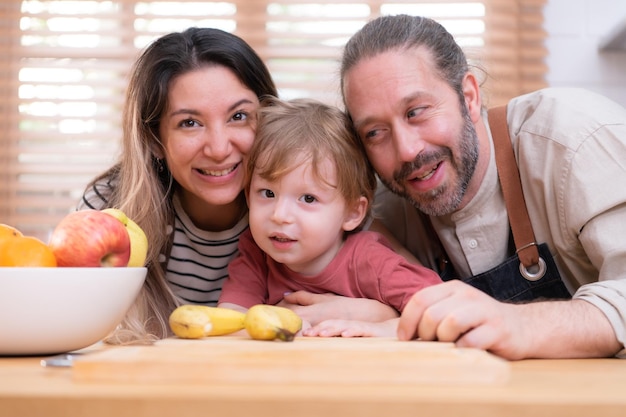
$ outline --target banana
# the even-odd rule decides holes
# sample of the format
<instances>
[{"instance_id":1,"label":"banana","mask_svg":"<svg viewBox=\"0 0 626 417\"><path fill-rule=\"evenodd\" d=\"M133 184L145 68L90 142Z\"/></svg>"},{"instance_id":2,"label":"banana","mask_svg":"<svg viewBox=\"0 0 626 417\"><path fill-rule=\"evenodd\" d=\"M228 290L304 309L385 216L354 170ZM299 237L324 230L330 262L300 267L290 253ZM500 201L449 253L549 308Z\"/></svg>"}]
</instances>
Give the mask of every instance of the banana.
<instances>
[{"instance_id":1,"label":"banana","mask_svg":"<svg viewBox=\"0 0 626 417\"><path fill-rule=\"evenodd\" d=\"M201 305L182 305L175 309L169 316L169 324L171 329L175 335L181 338L192 339L196 339L208 336L212 336L229 334L244 329L244 322L246 314L242 312L226 308L205 306Z\"/></svg>"},{"instance_id":2,"label":"banana","mask_svg":"<svg viewBox=\"0 0 626 417\"><path fill-rule=\"evenodd\" d=\"M263 305L259 304L251 307L245 315L244 325L246 330L252 339L261 340L272 340L279 339L285 341L292 341L296 333L302 329L302 319L295 313L292 310L282 307L270 305Z\"/></svg>"}]
</instances>

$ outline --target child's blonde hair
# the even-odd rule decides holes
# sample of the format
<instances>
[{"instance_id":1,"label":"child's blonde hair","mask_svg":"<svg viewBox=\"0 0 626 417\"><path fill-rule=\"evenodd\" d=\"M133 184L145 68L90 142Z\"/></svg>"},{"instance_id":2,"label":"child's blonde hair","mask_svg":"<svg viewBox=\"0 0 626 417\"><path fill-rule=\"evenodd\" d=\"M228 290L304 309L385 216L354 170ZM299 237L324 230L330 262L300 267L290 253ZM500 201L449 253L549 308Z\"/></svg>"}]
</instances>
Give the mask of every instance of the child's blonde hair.
<instances>
[{"instance_id":1,"label":"child's blonde hair","mask_svg":"<svg viewBox=\"0 0 626 417\"><path fill-rule=\"evenodd\" d=\"M258 113L258 121L255 141L248 155L246 166L247 181L246 189L249 189L252 172L269 181L277 180L294 169L305 160L310 160L314 175L319 179L324 180L318 169L319 165L326 157L335 165L337 184L328 184L336 188L348 204L355 202L363 195L368 201L367 214L361 224L354 231L360 230L370 214L376 183L375 175L349 118L339 109L311 99L298 99L287 101L268 96L262 102L262 106Z\"/></svg>"}]
</instances>

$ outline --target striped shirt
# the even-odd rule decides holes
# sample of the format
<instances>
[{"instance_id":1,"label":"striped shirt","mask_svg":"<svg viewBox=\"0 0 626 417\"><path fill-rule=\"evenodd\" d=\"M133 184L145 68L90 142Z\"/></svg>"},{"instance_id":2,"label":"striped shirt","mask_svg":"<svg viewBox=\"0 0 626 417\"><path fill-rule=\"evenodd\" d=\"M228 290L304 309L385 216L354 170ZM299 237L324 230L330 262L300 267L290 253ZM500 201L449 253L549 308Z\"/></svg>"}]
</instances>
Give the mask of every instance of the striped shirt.
<instances>
[{"instance_id":1,"label":"striped shirt","mask_svg":"<svg viewBox=\"0 0 626 417\"><path fill-rule=\"evenodd\" d=\"M197 228L192 222L182 208L176 196L174 199L175 217L174 238L166 272L167 281L175 294L187 303L216 305L225 279L228 275L228 263L237 256L239 236L248 228L248 215L244 216L232 229L219 232L208 232Z\"/></svg>"}]
</instances>

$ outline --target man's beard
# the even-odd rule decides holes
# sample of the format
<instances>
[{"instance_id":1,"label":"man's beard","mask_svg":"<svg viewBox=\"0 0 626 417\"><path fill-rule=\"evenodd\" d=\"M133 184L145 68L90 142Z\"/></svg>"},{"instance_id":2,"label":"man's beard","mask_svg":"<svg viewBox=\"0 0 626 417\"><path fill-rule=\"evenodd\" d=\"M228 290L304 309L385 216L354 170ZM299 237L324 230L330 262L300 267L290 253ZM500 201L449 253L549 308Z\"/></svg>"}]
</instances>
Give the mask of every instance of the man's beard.
<instances>
[{"instance_id":1,"label":"man's beard","mask_svg":"<svg viewBox=\"0 0 626 417\"><path fill-rule=\"evenodd\" d=\"M403 164L400 170L394 173L392 181L381 177L381 181L394 193L406 199L417 209L430 216L441 216L454 212L459 206L465 194L476 167L478 159L478 140L474 126L466 109L463 108L464 124L459 143L460 159L454 159L451 149L447 147L431 154L419 154L412 162ZM410 174L424 165L443 159L448 159L458 175L454 185L443 185L426 193L411 195L403 185Z\"/></svg>"}]
</instances>

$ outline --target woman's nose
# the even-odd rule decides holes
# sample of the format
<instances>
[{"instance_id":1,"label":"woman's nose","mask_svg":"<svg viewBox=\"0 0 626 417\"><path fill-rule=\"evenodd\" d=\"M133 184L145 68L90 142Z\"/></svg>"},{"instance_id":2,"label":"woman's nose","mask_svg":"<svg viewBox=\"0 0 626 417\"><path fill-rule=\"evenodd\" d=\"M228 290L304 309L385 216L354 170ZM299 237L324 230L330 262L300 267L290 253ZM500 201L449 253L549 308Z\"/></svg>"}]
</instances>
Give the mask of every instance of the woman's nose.
<instances>
[{"instance_id":1,"label":"woman's nose","mask_svg":"<svg viewBox=\"0 0 626 417\"><path fill-rule=\"evenodd\" d=\"M206 129L205 136L204 153L208 156L217 161L225 159L231 153L231 141L225 129L217 127L217 128Z\"/></svg>"}]
</instances>

